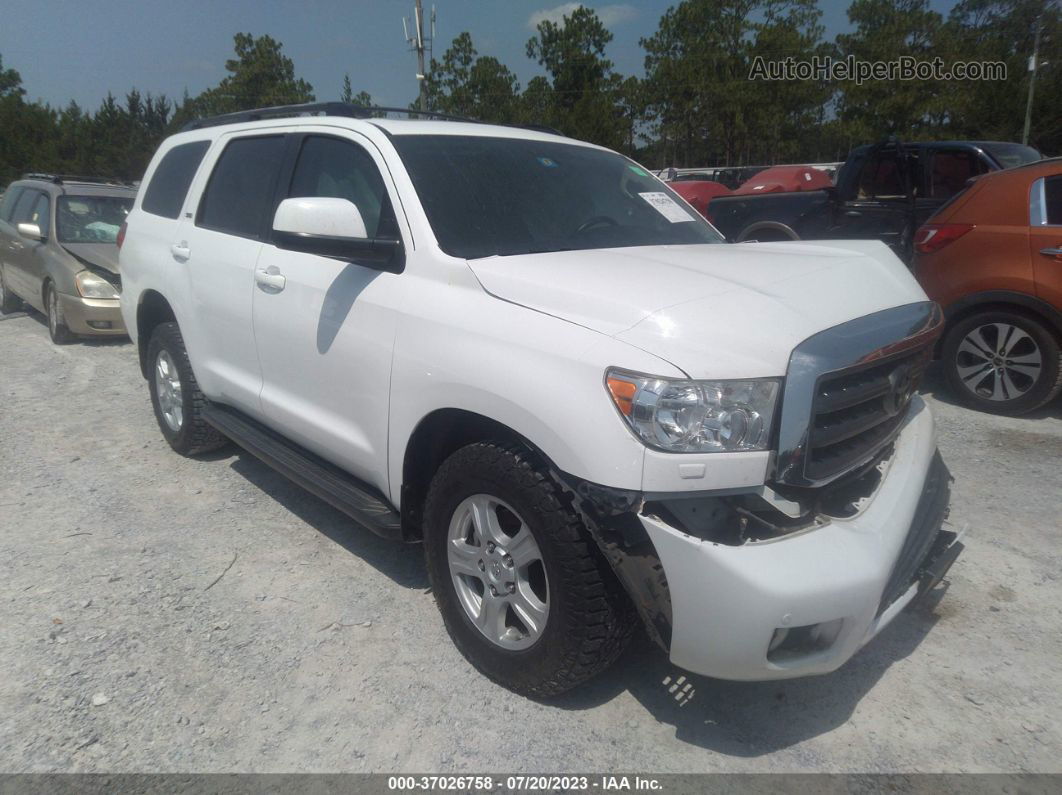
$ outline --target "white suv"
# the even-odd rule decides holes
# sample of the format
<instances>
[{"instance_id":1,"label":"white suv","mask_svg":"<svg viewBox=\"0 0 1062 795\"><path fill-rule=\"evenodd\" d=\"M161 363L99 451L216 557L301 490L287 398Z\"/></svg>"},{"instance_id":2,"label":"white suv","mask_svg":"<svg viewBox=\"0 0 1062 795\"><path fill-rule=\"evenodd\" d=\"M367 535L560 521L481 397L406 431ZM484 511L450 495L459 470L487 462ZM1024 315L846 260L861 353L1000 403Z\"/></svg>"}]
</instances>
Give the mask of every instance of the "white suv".
<instances>
[{"instance_id":1,"label":"white suv","mask_svg":"<svg viewBox=\"0 0 1062 795\"><path fill-rule=\"evenodd\" d=\"M933 419L915 390L940 328L940 312L881 242L730 244L668 187L621 154L546 132L462 121L369 118L358 108L333 104L264 110L199 122L162 143L122 234L122 313L136 343L161 431L177 452L194 455L232 440L377 534L423 544L432 587L448 631L460 651L486 675L521 693L545 697L580 683L615 660L639 622L682 668L723 679L774 679L832 671L884 627L920 591L937 584L962 547L955 534L943 529L951 480L936 450Z\"/></svg>"}]
</instances>

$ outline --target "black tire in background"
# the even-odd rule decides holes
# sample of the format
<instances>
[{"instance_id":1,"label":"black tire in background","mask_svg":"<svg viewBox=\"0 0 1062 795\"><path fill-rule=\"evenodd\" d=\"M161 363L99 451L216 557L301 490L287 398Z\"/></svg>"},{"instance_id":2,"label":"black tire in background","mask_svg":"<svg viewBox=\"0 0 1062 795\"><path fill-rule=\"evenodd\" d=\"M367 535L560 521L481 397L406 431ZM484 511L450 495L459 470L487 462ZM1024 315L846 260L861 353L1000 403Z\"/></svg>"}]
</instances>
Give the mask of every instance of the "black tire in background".
<instances>
[{"instance_id":1,"label":"black tire in background","mask_svg":"<svg viewBox=\"0 0 1062 795\"><path fill-rule=\"evenodd\" d=\"M45 288L45 307L49 333L52 342L57 345L63 345L71 343L75 338L66 323L62 313L62 308L58 300L58 294L53 284L48 283Z\"/></svg>"},{"instance_id":2,"label":"black tire in background","mask_svg":"<svg viewBox=\"0 0 1062 795\"><path fill-rule=\"evenodd\" d=\"M155 326L148 343L147 360L149 364L148 381L152 404L160 430L172 448L183 455L190 456L220 448L228 444L228 439L202 419L201 412L206 400L199 388L192 369L178 325L174 321ZM160 359L164 360L175 369L174 375L180 386L179 406L181 410L181 421L178 428L173 427L166 417L160 401L160 390L157 375Z\"/></svg>"},{"instance_id":3,"label":"black tire in background","mask_svg":"<svg viewBox=\"0 0 1062 795\"><path fill-rule=\"evenodd\" d=\"M1062 363L1059 337L1039 319L1018 310L995 308L963 317L946 331L941 356L945 377L953 395L970 407L990 413L1015 416L1034 410L1050 401L1062 391Z\"/></svg>"},{"instance_id":4,"label":"black tire in background","mask_svg":"<svg viewBox=\"0 0 1062 795\"><path fill-rule=\"evenodd\" d=\"M22 301L13 293L6 289L3 280L2 270L0 270L0 314L10 314L19 311L22 306Z\"/></svg>"},{"instance_id":5,"label":"black tire in background","mask_svg":"<svg viewBox=\"0 0 1062 795\"><path fill-rule=\"evenodd\" d=\"M575 512L564 501L539 460L520 445L482 441L457 450L440 467L430 485L424 512L424 539L428 573L437 604L453 642L469 662L489 678L522 695L545 698L573 688L607 668L623 652L638 621L631 602ZM449 529L456 510L471 496L487 494L512 507L529 529L538 545L548 587L548 618L539 638L528 648L511 650L491 642L473 623L458 596L448 558Z\"/></svg>"}]
</instances>

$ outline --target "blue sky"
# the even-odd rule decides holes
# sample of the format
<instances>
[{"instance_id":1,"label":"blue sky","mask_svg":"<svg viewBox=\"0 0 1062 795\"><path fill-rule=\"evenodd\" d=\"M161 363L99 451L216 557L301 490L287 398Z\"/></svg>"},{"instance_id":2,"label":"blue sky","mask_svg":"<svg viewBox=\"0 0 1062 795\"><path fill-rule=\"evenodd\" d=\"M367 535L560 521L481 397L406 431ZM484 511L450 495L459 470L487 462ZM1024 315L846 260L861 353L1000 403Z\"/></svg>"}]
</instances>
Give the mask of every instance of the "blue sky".
<instances>
[{"instance_id":1,"label":"blue sky","mask_svg":"<svg viewBox=\"0 0 1062 795\"><path fill-rule=\"evenodd\" d=\"M5 3L0 30L0 52L5 66L19 70L29 98L64 106L71 98L93 110L109 90L121 98L130 87L178 98L186 88L193 95L218 83L225 74L224 61L232 55L234 33L269 34L283 42L285 52L294 59L297 74L313 84L318 100L338 99L344 73L350 74L354 90L367 90L379 104L404 106L416 95L415 56L404 46L401 18L412 15L413 0L303 0L299 3L276 0L144 0L55 0L37 3ZM534 21L557 11L560 0L436 0L438 20L435 53L438 58L457 34L468 29L480 54L495 55L517 73L523 86L539 69L524 54ZM638 39L651 34L673 0L631 0L627 2L591 2L615 36L607 53L622 74L642 74L643 58ZM819 0L828 37L848 29L846 10L850 0ZM930 0L935 9L946 13L954 0Z\"/></svg>"}]
</instances>

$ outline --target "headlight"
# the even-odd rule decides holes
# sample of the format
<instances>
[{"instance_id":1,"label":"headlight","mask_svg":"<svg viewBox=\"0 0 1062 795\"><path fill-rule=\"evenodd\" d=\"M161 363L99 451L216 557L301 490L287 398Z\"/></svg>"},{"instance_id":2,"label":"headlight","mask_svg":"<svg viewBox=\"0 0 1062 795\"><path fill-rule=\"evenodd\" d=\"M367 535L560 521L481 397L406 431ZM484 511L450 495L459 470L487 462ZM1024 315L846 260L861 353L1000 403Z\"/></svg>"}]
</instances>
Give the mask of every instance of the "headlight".
<instances>
[{"instance_id":1,"label":"headlight","mask_svg":"<svg viewBox=\"0 0 1062 795\"><path fill-rule=\"evenodd\" d=\"M764 450L768 448L774 410L780 384L779 379L709 381L673 380L609 370L606 375L607 387L623 418L646 445L663 451L692 453Z\"/></svg>"},{"instance_id":2,"label":"headlight","mask_svg":"<svg viewBox=\"0 0 1062 795\"><path fill-rule=\"evenodd\" d=\"M119 294L109 282L88 270L84 270L75 275L75 281L78 291L82 297L96 299L119 299Z\"/></svg>"}]
</instances>

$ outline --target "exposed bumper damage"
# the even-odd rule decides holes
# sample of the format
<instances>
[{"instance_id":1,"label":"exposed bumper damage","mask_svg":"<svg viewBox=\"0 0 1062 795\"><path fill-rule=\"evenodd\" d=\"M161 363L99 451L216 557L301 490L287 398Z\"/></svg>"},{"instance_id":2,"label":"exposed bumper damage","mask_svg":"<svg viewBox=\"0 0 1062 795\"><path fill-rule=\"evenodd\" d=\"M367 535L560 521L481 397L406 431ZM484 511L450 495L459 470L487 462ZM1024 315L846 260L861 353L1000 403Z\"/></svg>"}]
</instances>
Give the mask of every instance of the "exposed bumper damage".
<instances>
[{"instance_id":1,"label":"exposed bumper damage","mask_svg":"<svg viewBox=\"0 0 1062 795\"><path fill-rule=\"evenodd\" d=\"M937 584L963 547L954 534L942 528L948 509L950 475L937 450L932 415L917 397L894 444L875 464L832 488L816 492L812 502L768 489L742 495L648 495L605 488L556 474L636 605L651 636L681 668L714 677L739 680L778 679L834 671L880 631L919 593Z\"/></svg>"}]
</instances>

